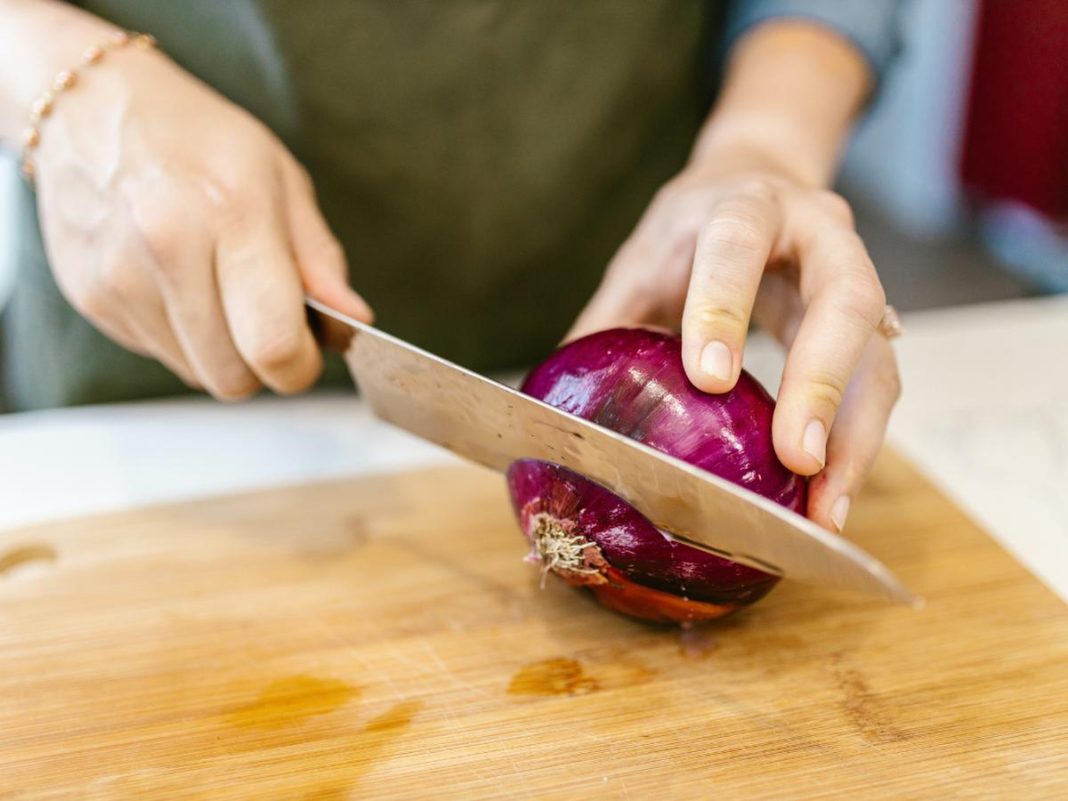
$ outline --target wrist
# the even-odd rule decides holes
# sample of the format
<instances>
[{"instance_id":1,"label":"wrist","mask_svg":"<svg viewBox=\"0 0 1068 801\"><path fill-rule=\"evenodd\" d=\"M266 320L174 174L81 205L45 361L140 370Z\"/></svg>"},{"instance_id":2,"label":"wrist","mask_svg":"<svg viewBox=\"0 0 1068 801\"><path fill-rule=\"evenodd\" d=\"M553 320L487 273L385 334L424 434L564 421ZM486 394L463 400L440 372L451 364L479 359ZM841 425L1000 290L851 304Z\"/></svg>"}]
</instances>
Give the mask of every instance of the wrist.
<instances>
[{"instance_id":1,"label":"wrist","mask_svg":"<svg viewBox=\"0 0 1068 801\"><path fill-rule=\"evenodd\" d=\"M107 106L107 92L95 91L121 78L131 66L123 66L128 53L134 69L143 69L137 54L145 54L150 60L156 46L155 39L151 35L116 31L103 40L84 49L76 65L64 68L58 72L49 88L36 97L31 105L26 127L23 134L22 171L25 177L32 181L36 175L38 161L44 157L45 150L41 147L42 131L51 139L53 134L60 137L64 124L62 118L68 110L78 115L77 107ZM103 108L104 116L108 109Z\"/></svg>"},{"instance_id":2,"label":"wrist","mask_svg":"<svg viewBox=\"0 0 1068 801\"><path fill-rule=\"evenodd\" d=\"M872 73L861 53L849 42L825 27L806 21L785 19L769 21L755 27L738 42L731 56L722 92L696 143L691 158L691 165L715 164L732 159L766 165L803 184L814 187L826 187L832 182L852 121L871 89Z\"/></svg>"},{"instance_id":3,"label":"wrist","mask_svg":"<svg viewBox=\"0 0 1068 801\"><path fill-rule=\"evenodd\" d=\"M835 154L806 141L801 131L793 137L790 127L777 124L772 118L761 118L718 120L713 116L697 141L689 159L688 168L699 172L719 174L733 174L759 172L779 175L799 185L815 188L827 187L832 181L837 159Z\"/></svg>"},{"instance_id":4,"label":"wrist","mask_svg":"<svg viewBox=\"0 0 1068 801\"><path fill-rule=\"evenodd\" d=\"M34 103L50 86L61 71L79 67L82 54L89 48L107 41L108 37L120 31L117 27L68 4L34 0L13 4L0 10L0 143L17 148L21 146L20 138Z\"/></svg>"}]
</instances>

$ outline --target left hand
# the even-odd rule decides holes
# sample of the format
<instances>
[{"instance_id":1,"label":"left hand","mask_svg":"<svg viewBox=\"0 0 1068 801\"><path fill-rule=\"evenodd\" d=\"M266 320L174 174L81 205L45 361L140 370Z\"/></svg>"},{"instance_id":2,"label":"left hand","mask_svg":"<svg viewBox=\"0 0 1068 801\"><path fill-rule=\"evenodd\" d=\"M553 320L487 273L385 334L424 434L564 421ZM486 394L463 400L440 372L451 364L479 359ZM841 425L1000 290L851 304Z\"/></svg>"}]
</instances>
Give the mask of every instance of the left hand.
<instances>
[{"instance_id":1,"label":"left hand","mask_svg":"<svg viewBox=\"0 0 1068 801\"><path fill-rule=\"evenodd\" d=\"M704 392L723 393L737 382L750 318L776 336L789 350L773 422L773 445L780 462L797 473L812 476L807 516L825 527L841 531L853 496L867 474L881 446L890 413L901 391L893 349L877 329L885 310L885 296L874 267L856 231L847 201L828 190L813 188L770 161L734 153L728 158L708 158L691 164L662 188L606 270L602 283L568 334L569 339L608 327L653 324L676 328L681 317L684 366L691 381Z\"/></svg>"}]
</instances>

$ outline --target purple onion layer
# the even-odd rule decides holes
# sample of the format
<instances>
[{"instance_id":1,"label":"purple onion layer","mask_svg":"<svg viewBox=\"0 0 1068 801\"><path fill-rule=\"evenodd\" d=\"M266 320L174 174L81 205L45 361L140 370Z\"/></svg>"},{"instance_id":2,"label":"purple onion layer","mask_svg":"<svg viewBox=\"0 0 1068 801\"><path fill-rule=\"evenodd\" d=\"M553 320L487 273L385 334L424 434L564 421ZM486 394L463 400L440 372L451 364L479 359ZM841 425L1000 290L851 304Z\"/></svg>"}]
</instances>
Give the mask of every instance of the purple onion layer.
<instances>
[{"instance_id":1,"label":"purple onion layer","mask_svg":"<svg viewBox=\"0 0 1068 801\"><path fill-rule=\"evenodd\" d=\"M559 408L623 434L740 485L797 512L804 512L807 482L784 467L775 456L770 438L774 401L753 377L743 371L734 390L719 396L696 390L686 377L681 360L681 341L676 335L644 329L614 329L587 336L562 347L530 373L521 390ZM514 506L528 537L538 516L548 515L560 526L596 544L604 560L637 584L696 600L740 605L754 602L772 589L778 578L670 539L628 503L605 488L561 466L535 460L519 460L508 469L508 481Z\"/></svg>"}]
</instances>

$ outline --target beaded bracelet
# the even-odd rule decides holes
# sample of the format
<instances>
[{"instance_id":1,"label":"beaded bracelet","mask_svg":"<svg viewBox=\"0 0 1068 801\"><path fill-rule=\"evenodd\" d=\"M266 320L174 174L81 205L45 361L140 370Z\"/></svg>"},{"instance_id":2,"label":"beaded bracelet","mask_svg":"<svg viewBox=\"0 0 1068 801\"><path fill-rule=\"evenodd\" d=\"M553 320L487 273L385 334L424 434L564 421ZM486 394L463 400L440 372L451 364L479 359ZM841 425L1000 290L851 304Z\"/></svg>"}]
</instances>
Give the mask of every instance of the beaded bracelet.
<instances>
[{"instance_id":1,"label":"beaded bracelet","mask_svg":"<svg viewBox=\"0 0 1068 801\"><path fill-rule=\"evenodd\" d=\"M82 55L78 66L60 71L53 80L51 88L38 97L31 105L28 119L29 123L22 133L23 151L21 161L21 171L25 178L32 182L35 175L35 167L31 157L41 141L41 124L53 111L58 96L76 85L81 72L101 62L108 52L132 45L144 49L151 49L157 46L157 40L150 34L120 31L110 36L104 43L88 48Z\"/></svg>"}]
</instances>

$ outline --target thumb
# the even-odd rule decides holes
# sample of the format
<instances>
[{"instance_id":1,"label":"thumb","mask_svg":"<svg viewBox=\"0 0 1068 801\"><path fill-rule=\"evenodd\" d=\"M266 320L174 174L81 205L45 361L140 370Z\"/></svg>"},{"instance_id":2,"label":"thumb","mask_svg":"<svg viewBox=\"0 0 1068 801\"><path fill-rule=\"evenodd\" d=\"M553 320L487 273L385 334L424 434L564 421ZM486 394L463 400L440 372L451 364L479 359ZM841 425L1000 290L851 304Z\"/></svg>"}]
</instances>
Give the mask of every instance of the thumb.
<instances>
[{"instance_id":1,"label":"thumb","mask_svg":"<svg viewBox=\"0 0 1068 801\"><path fill-rule=\"evenodd\" d=\"M370 324L374 317L373 311L364 299L349 286L347 261L342 247L330 230L319 209L310 179L302 168L294 163L285 168L286 201L291 241L305 291L313 298L342 313Z\"/></svg>"}]
</instances>

